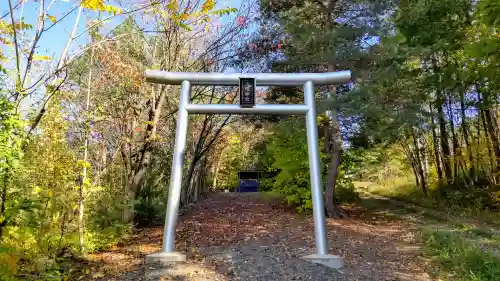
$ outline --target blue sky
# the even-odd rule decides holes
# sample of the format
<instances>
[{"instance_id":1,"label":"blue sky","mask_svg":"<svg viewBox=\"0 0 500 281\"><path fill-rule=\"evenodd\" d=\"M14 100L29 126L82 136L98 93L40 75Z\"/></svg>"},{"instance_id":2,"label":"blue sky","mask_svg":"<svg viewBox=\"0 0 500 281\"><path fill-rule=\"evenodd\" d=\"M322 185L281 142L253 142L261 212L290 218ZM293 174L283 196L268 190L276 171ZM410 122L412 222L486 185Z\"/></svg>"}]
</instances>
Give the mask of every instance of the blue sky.
<instances>
[{"instance_id":1,"label":"blue sky","mask_svg":"<svg viewBox=\"0 0 500 281\"><path fill-rule=\"evenodd\" d=\"M76 10L75 10L45 34L42 37L39 42L40 49L36 50L41 54L51 55L54 54L60 54L68 38L76 18ZM75 6L74 2L67 2L63 0L56 1L49 11L49 15L53 16L59 19L73 9ZM36 28L36 20L38 16L38 12L39 4L29 0L25 5L23 15L25 22L32 24L34 29ZM84 22L94 16L90 11L86 11L81 17L78 31L80 32L84 30L85 26ZM0 4L0 9L2 12L2 16L8 9L8 2L5 0ZM35 31L33 30L26 32L25 38L31 40ZM88 39L83 35L82 38L78 38L75 45L82 44ZM16 20L19 20L21 15L19 8L15 13L16 17ZM52 23L48 20L46 20L46 27ZM8 18L3 19L8 21Z\"/></svg>"},{"instance_id":2,"label":"blue sky","mask_svg":"<svg viewBox=\"0 0 500 281\"><path fill-rule=\"evenodd\" d=\"M68 39L76 19L76 0L56 0L51 7L48 14L59 20L69 12L72 12L50 30L45 33L40 40L38 44L37 54L58 58L62 51ZM23 17L27 23L32 24L36 29L36 21L38 14L39 3L30 0L26 0L23 13ZM97 18L98 13L94 11L84 10L81 17L77 33L84 32L86 23L90 20ZM76 39L72 45L70 53L75 53L83 46L88 43L88 36L85 34ZM227 6L239 8L244 0L223 0L217 2L217 8L227 7ZM119 15L106 24L108 30L120 23L126 16L124 15ZM2 0L0 3L0 16L6 14L9 9L8 0ZM229 21L234 20L234 15L223 17L220 21L221 25ZM24 33L24 38L31 40L34 34L34 30ZM21 16L20 9L16 9L15 16L16 20L19 20ZM135 0L137 6L142 5L148 1L140 0ZM119 6L115 1L107 1L108 4ZM1 48L7 52L12 52L12 49L7 49L6 45ZM107 17L107 14L101 12L101 18ZM51 22L46 20L46 27L50 26ZM10 18L8 16L3 19L10 22ZM45 0L47 6L52 0ZM13 4L17 3L20 0L12 0Z\"/></svg>"},{"instance_id":3,"label":"blue sky","mask_svg":"<svg viewBox=\"0 0 500 281\"><path fill-rule=\"evenodd\" d=\"M59 22L43 34L37 45L36 54L48 56L53 58L52 62L44 63L42 68L49 67L53 68L59 59L70 35L76 20L77 10L76 0L55 0L49 11L48 15L55 17ZM26 0L23 12L22 17L26 23L33 25L33 29L26 31L18 36L19 43L23 38L25 42L24 46L27 48L34 37L39 10L39 3L34 0ZM84 10L81 15L76 35L82 33L83 35L74 40L71 46L69 55L79 54L81 49L89 43L89 39L88 35L85 31L87 21L98 18L98 13L90 10ZM2 62L2 67L9 69L15 69L14 48L0 43L0 51L9 58L7 62ZM240 8L241 4L249 0L218 0L215 8L230 7ZM118 15L107 22L104 29L108 31L111 30L124 20L129 15ZM9 5L7 0L0 0L0 17L6 15L3 20L10 23ZM235 14L218 19L221 25L235 20ZM32 82L36 81L37 71L31 71L28 77L28 84ZM133 2L137 3L136 7L142 6L150 0L126 0L128 3ZM35 96L23 101L27 104L38 101L38 95L33 95ZM21 19L21 9L16 9L14 13L16 22ZM115 6L120 7L115 1L122 1L120 0L107 0L106 3ZM8 72L12 79L6 79L7 83L13 84L14 72ZM48 18L45 22L45 28L51 27L52 23ZM110 15L102 12L100 18L102 19ZM45 0L45 6L46 8L52 0ZM14 5L21 0L11 0ZM39 91L43 92L45 88L41 87ZM22 73L25 66L21 65Z\"/></svg>"}]
</instances>

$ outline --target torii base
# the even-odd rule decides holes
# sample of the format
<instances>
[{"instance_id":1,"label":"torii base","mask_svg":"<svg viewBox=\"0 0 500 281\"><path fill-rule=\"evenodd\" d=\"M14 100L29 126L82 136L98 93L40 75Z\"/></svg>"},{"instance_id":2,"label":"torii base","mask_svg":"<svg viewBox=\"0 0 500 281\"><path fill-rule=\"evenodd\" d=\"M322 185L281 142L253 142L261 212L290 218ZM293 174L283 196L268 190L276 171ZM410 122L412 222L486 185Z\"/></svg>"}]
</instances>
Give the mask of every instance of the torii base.
<instances>
[{"instance_id":1,"label":"torii base","mask_svg":"<svg viewBox=\"0 0 500 281\"><path fill-rule=\"evenodd\" d=\"M344 262L342 257L341 256L325 254L324 255L316 254L312 254L307 256L302 257L302 259L315 263L324 265L331 268L338 269L343 268L344 266Z\"/></svg>"},{"instance_id":2,"label":"torii base","mask_svg":"<svg viewBox=\"0 0 500 281\"><path fill-rule=\"evenodd\" d=\"M159 252L161 253L156 253L148 255L145 258L145 263L148 264L157 263L168 264L184 262L186 261L186 255L183 254L178 252Z\"/></svg>"}]
</instances>

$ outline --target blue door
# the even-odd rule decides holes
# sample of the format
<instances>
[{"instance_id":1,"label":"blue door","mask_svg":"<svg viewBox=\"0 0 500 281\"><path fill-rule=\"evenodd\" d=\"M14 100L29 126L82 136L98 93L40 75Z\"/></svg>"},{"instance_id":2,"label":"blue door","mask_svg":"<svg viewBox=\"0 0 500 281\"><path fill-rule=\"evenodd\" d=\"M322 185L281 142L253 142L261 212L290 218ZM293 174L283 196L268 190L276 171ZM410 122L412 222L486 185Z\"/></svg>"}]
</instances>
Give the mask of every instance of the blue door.
<instances>
[{"instance_id":1,"label":"blue door","mask_svg":"<svg viewBox=\"0 0 500 281\"><path fill-rule=\"evenodd\" d=\"M250 179L241 179L238 187L237 192L258 192L259 190L259 182L258 180Z\"/></svg>"}]
</instances>

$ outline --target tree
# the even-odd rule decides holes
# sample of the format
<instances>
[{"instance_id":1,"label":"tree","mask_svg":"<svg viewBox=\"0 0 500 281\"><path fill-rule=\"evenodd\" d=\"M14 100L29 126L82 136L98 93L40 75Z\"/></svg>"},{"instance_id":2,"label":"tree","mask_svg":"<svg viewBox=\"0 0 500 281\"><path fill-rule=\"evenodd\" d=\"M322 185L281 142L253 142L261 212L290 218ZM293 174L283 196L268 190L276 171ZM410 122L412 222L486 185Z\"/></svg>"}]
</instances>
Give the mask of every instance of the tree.
<instances>
[{"instance_id":1,"label":"tree","mask_svg":"<svg viewBox=\"0 0 500 281\"><path fill-rule=\"evenodd\" d=\"M425 192L434 179L429 179L428 162L435 168L438 185L472 188L476 185L482 185L485 179L494 185L494 173L497 163L490 169L481 168L480 159L494 159L494 154L496 131L494 114L488 113L499 101L492 102L491 96L498 96L485 80L497 71L487 63L493 58L483 53L485 41L490 42L492 30L485 25L483 6L467 1L443 1L435 2L410 0L401 2L393 18L395 33L382 38L380 45L372 50L375 59L374 70L360 75L356 86L357 92L349 102L368 105L357 112L364 116L364 122L377 122L367 126L373 133L380 134L385 138L391 140L396 139L405 149L408 158L413 168L417 185ZM473 145L471 135L473 131L484 132L486 145L480 140ZM478 121L481 125L474 129ZM423 149L426 145L430 150ZM486 148L487 153L482 152Z\"/></svg>"},{"instance_id":2,"label":"tree","mask_svg":"<svg viewBox=\"0 0 500 281\"><path fill-rule=\"evenodd\" d=\"M0 127L0 230L2 271L0 275L4 276L3 261L9 261L7 276L43 270L63 273L66 258L100 249L116 242L131 226L131 215L146 190L154 196L151 204L164 201L168 172L166 167L170 165L178 94L177 88L144 84L143 73L145 68L198 71L215 66L224 67L227 57L233 55L233 51L221 52L232 47L243 28L235 24L226 24L218 31L211 32L216 20L238 10L234 8L215 9L215 1L209 0L186 4L179 1L149 1L137 6L123 6L121 10L95 0L75 2L71 11L65 11L58 19L55 1L43 1L11 3L9 12L1 18L0 34L3 56L15 63L1 63L6 74L0 76L2 85ZM200 185L207 176L208 156L223 127L227 125L221 117L208 115L205 119L194 117L192 123L204 138L191 137L190 141L199 144L200 151L187 155L198 160L193 162L192 184L184 190L188 204L199 194ZM50 36L54 26L72 13L76 18L66 45L59 56L50 57L41 52L40 38ZM227 103L235 93L232 89L195 88L192 101L211 99ZM35 19L15 20L22 17L25 5L37 6L40 16ZM85 9L100 12L99 16L88 12L90 19L81 33L80 20ZM74 39L88 36L92 40L72 53ZM105 28L106 21L126 14L115 29ZM154 23L146 24L140 20L152 18ZM32 27L24 21L33 21ZM3 20L11 17L11 23Z\"/></svg>"},{"instance_id":3,"label":"tree","mask_svg":"<svg viewBox=\"0 0 500 281\"><path fill-rule=\"evenodd\" d=\"M274 64L273 71L335 71L345 69L353 70L366 68L369 59L366 50L368 38L377 34L380 29L380 19L376 16L388 7L377 1L339 1L335 0L323 2L319 1L294 1L261 1L261 7L266 19L276 22L281 28L281 33L274 28L269 28L271 35L282 34L283 38L276 38L283 43L283 50L270 49L274 53L283 54L274 56L274 60L281 62ZM325 140L325 149L328 172L326 178L326 191L325 196L327 215L331 217L340 217L340 212L335 201L335 191L341 163L342 141L339 108L328 101L328 112L322 123ZM324 100L330 101L340 94L337 87L331 87L327 89L321 89L320 93ZM276 95L282 95L284 91L279 91ZM257 40L259 44L266 40ZM258 44L256 50L260 50Z\"/></svg>"},{"instance_id":4,"label":"tree","mask_svg":"<svg viewBox=\"0 0 500 281\"><path fill-rule=\"evenodd\" d=\"M94 87L99 94L101 102L96 114L106 122L113 120L119 125L117 129L112 123L101 124L100 132L106 131L114 133L106 137L114 138L114 147L120 151L118 154L124 164L123 175L126 179L127 199L130 203L130 208L124 210L123 222L133 222L133 202L139 198L156 151L160 149L171 151L173 145L170 133L161 131L175 125L178 101L177 88L171 85L145 85L141 74L146 68L165 69L172 71L198 71L216 65L218 61L223 61L227 53L220 54L216 47L227 42L239 34L241 28L235 25L220 32L213 38L209 38L208 28L211 17L236 12L235 8L214 9L211 1L181 7L174 1L164 11L158 6L154 6L150 15L155 18L155 25L151 26L155 35L145 38L141 31L141 19L129 18L112 32L114 38L126 35L128 40L124 42L106 42L96 47L96 70L93 76L97 82ZM188 176L188 184L198 162L210 147L217 135L210 136L211 132L220 130L214 125L226 125L217 123L220 119L208 116L201 134ZM231 91L218 92L205 88L195 88L192 97L193 102L212 96L212 100L222 102ZM74 81L81 85L86 85L86 74L89 68L83 67L74 73ZM196 44L206 44L206 49L210 50L193 56ZM87 56L82 58L82 62L88 60ZM169 12L177 15L171 18ZM187 159L193 156L188 153Z\"/></svg>"}]
</instances>

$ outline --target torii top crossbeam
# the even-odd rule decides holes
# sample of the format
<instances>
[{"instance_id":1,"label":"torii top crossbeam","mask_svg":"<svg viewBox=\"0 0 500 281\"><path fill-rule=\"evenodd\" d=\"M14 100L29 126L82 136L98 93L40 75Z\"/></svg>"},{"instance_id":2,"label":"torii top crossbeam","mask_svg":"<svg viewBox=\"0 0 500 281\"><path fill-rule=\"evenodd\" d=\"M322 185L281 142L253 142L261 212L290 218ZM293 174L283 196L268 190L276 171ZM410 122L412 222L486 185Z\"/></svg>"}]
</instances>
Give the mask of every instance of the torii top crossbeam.
<instances>
[{"instance_id":1,"label":"torii top crossbeam","mask_svg":"<svg viewBox=\"0 0 500 281\"><path fill-rule=\"evenodd\" d=\"M184 72L170 72L155 70L146 70L145 75L148 82L164 84L178 85L185 81L190 81L192 85L206 85L235 86L239 84L239 78L254 78L257 86L302 86L309 81L317 86L330 85L335 85L349 83L351 76L351 71L344 71L320 73L250 73L246 74L238 73L206 73Z\"/></svg>"}]
</instances>

